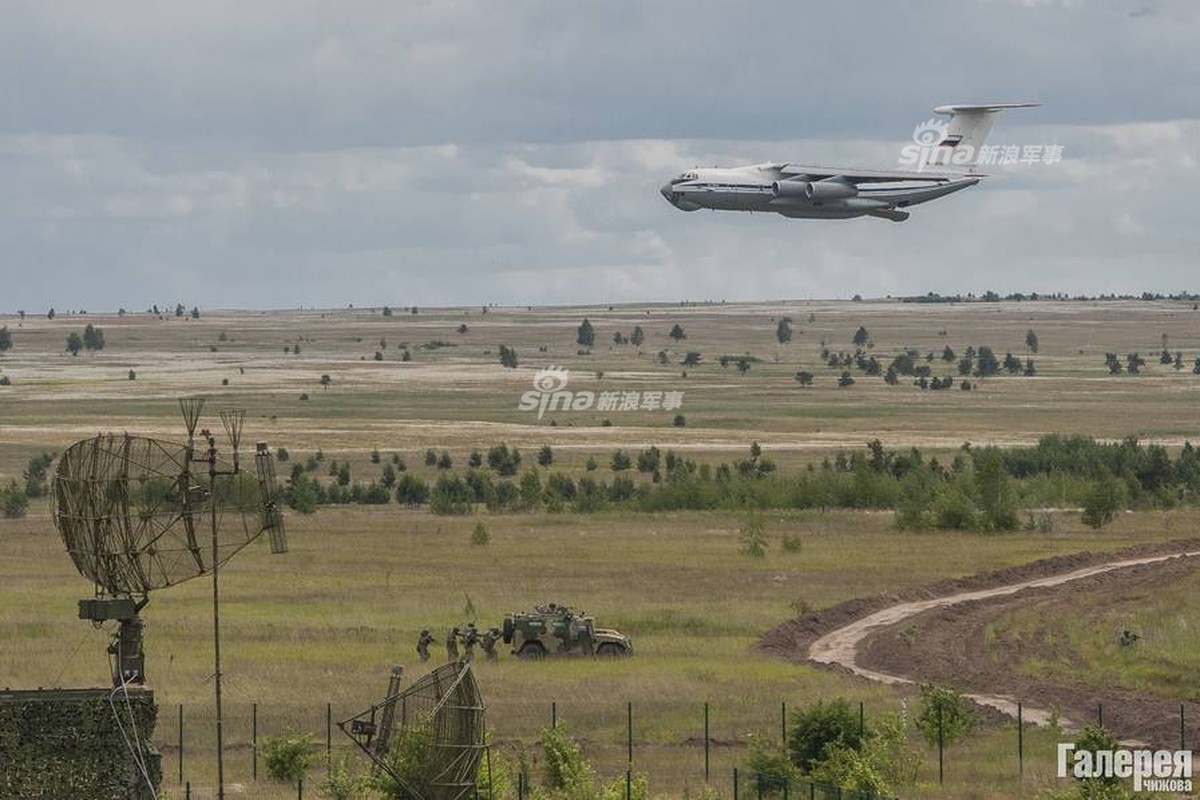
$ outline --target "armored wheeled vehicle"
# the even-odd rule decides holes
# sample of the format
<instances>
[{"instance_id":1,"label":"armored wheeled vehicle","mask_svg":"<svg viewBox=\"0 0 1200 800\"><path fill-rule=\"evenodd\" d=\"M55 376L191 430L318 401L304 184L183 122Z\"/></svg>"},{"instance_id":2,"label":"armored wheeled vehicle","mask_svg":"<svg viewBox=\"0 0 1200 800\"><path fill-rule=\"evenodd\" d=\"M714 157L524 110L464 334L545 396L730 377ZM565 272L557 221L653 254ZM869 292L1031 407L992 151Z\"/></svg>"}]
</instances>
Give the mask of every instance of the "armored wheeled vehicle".
<instances>
[{"instance_id":1,"label":"armored wheeled vehicle","mask_svg":"<svg viewBox=\"0 0 1200 800\"><path fill-rule=\"evenodd\" d=\"M590 655L614 657L632 654L633 648L629 637L613 629L596 627L592 616L559 604L551 603L544 606L537 606L534 611L512 613L505 618L502 629L502 638L505 644L511 645L513 653L522 657L539 658L551 655Z\"/></svg>"}]
</instances>

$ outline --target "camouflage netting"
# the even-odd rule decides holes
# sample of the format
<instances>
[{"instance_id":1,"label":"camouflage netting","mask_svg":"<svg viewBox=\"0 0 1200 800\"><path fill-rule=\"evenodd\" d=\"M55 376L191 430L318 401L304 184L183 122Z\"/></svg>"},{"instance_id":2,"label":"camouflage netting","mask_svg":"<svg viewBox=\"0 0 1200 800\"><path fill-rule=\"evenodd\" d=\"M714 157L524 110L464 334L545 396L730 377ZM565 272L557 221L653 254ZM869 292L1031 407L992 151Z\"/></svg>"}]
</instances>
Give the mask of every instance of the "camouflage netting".
<instances>
[{"instance_id":1,"label":"camouflage netting","mask_svg":"<svg viewBox=\"0 0 1200 800\"><path fill-rule=\"evenodd\" d=\"M156 793L161 780L160 757L152 743L157 711L151 691L130 688L127 705L124 693L117 693L109 704L110 689L31 691L0 691L0 798L87 798L91 800L148 800L154 796L137 762L140 758ZM113 707L134 750L140 749L137 760L122 734Z\"/></svg>"}]
</instances>

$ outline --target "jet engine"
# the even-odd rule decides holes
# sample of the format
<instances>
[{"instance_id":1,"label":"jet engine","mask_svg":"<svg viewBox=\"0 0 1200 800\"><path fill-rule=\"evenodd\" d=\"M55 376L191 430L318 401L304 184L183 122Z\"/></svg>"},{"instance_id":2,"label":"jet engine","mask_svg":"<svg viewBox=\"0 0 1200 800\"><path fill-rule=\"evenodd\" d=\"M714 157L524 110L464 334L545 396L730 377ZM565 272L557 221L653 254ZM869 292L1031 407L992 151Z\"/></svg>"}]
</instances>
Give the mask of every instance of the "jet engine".
<instances>
[{"instance_id":1,"label":"jet engine","mask_svg":"<svg viewBox=\"0 0 1200 800\"><path fill-rule=\"evenodd\" d=\"M856 186L836 178L829 178L820 181L809 182L804 185L805 196L811 201L820 202L850 198L858 195L858 190Z\"/></svg>"},{"instance_id":2,"label":"jet engine","mask_svg":"<svg viewBox=\"0 0 1200 800\"><path fill-rule=\"evenodd\" d=\"M771 186L772 192L775 198L800 197L806 197L808 182L804 180L794 180L775 181Z\"/></svg>"}]
</instances>

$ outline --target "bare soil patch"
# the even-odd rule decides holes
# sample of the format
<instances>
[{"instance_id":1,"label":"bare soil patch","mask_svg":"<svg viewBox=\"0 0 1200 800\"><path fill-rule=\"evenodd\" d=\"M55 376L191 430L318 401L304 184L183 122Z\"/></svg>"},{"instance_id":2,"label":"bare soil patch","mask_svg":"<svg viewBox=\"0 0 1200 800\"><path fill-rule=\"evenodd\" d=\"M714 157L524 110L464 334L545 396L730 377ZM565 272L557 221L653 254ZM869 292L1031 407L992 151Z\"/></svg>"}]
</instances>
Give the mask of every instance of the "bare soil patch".
<instances>
[{"instance_id":1,"label":"bare soil patch","mask_svg":"<svg viewBox=\"0 0 1200 800\"><path fill-rule=\"evenodd\" d=\"M913 614L894 624L871 631L855 648L855 667L886 680L889 676L913 682L931 681L986 695L989 700L1011 699L1011 704L986 702L1011 711L1018 700L1027 706L1026 721L1045 722L1050 709L1058 711L1065 726L1096 721L1102 712L1104 725L1125 738L1163 746L1179 746L1179 701L1150 696L1116 687L1095 687L1082 681L1040 680L1021 673L1017 665L1032 655L1046 660L1071 659L1070 650L1061 639L1033 637L1024 649L985 648L985 626L1012 609L1036 604L1063 608L1100 603L1117 588L1147 588L1169 582L1200 567L1197 558L1179 558L1089 575L1057 586L1029 588L998 597L966 601ZM1135 547L1114 553L1079 553L915 588L888 595L857 599L786 622L764 635L759 648L794 661L806 661L816 640L881 610L902 604L1006 586L1034 579L1048 578L1115 561L1195 551L1200 541L1195 539ZM1192 720L1187 741L1195 741L1198 710L1185 703L1185 720Z\"/></svg>"}]
</instances>

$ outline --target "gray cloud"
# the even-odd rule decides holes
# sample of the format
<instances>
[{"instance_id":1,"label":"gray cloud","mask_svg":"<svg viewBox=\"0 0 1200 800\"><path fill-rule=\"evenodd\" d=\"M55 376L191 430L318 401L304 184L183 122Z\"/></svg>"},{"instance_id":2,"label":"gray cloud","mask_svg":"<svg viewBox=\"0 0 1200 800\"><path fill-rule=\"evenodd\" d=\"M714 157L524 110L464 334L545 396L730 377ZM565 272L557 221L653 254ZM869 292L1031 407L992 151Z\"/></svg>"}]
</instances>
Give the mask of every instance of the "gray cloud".
<instances>
[{"instance_id":1,"label":"gray cloud","mask_svg":"<svg viewBox=\"0 0 1200 800\"><path fill-rule=\"evenodd\" d=\"M802 4L467 2L302 4L281 1L257 3L8 4L0 36L0 79L7 112L0 116L0 308L143 307L155 301L235 306L515 302L828 296L970 290L1168 290L1188 287L1200 241L1189 224L1200 154L1200 63L1192 56L1200 6L1190 2L945 2ZM1045 108L1006 114L993 132L994 143L1061 143L1064 163L997 169L986 185L918 209L909 223L789 221L772 216L676 212L655 191L665 176L695 164L788 160L891 165L914 125L941 101L1041 99Z\"/></svg>"}]
</instances>

